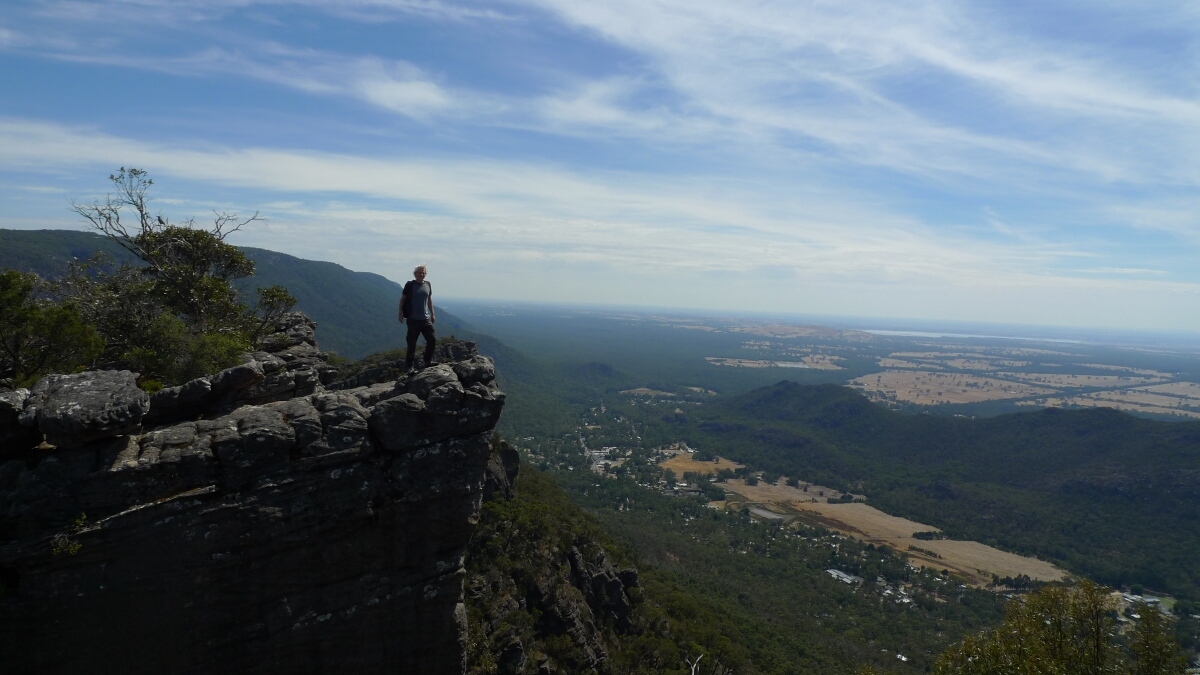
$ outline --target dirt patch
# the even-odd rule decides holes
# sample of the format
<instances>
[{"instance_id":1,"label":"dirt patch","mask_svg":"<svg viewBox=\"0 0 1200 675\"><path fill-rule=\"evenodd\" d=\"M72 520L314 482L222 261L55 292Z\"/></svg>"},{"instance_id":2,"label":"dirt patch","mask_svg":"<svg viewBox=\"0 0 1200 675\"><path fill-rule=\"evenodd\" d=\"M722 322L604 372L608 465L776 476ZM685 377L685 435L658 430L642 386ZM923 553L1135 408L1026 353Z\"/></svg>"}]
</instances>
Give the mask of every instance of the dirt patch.
<instances>
[{"instance_id":1,"label":"dirt patch","mask_svg":"<svg viewBox=\"0 0 1200 675\"><path fill-rule=\"evenodd\" d=\"M1036 387L1026 384L968 374L889 370L859 377L849 381L849 386L856 388L874 400L900 401L928 405L964 403L1048 395L1058 393L1056 390Z\"/></svg>"},{"instance_id":2,"label":"dirt patch","mask_svg":"<svg viewBox=\"0 0 1200 675\"><path fill-rule=\"evenodd\" d=\"M696 461L694 454L685 453L675 455L661 462L660 466L674 471L679 478L688 472L693 472L711 476L723 469L736 470L744 466L724 458L719 458L715 461Z\"/></svg>"},{"instance_id":3,"label":"dirt patch","mask_svg":"<svg viewBox=\"0 0 1200 675\"><path fill-rule=\"evenodd\" d=\"M1002 578L1026 575L1035 580L1044 581L1058 581L1066 576L1065 572L1048 562L1007 552L973 541L937 540L930 541L912 540L912 544L937 554L938 558L925 557L928 561L926 565L941 569L943 563L985 584L990 581L993 574ZM907 546L904 540L897 540L898 546Z\"/></svg>"}]
</instances>

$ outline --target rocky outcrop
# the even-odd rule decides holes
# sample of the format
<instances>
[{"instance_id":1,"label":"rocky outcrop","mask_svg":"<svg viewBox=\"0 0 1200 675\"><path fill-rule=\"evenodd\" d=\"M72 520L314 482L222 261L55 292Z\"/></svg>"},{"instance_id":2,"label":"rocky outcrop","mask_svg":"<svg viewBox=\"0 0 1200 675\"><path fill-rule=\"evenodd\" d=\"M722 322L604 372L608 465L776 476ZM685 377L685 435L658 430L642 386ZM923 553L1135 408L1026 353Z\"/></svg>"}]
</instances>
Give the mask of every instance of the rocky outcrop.
<instances>
[{"instance_id":1,"label":"rocky outcrop","mask_svg":"<svg viewBox=\"0 0 1200 675\"><path fill-rule=\"evenodd\" d=\"M34 386L25 402L19 421L24 426L37 428L50 444L63 448L77 447L93 440L132 433L140 430L142 419L149 407L149 395L138 387L136 381L137 374L127 371L96 371L67 375L46 375Z\"/></svg>"},{"instance_id":2,"label":"rocky outcrop","mask_svg":"<svg viewBox=\"0 0 1200 675\"><path fill-rule=\"evenodd\" d=\"M385 382L337 390L323 388L338 375L315 346L311 322L293 315L268 342L275 351L250 354L245 364L141 399L124 388L132 373L92 378L89 391L110 393L105 415L83 418L54 402L62 387L0 396L0 435L13 431L8 420L21 397L19 415L59 444L0 456L0 668L5 673L91 672L461 673L465 635L462 589L464 551L478 516L492 452L488 439L504 404L490 360L477 355L472 343L456 343L457 359Z\"/></svg>"},{"instance_id":3,"label":"rocky outcrop","mask_svg":"<svg viewBox=\"0 0 1200 675\"><path fill-rule=\"evenodd\" d=\"M515 492L515 483L519 470L520 457L516 449L505 441L501 441L499 447L487 463L484 487L484 500L489 501L493 499L511 499Z\"/></svg>"},{"instance_id":4,"label":"rocky outcrop","mask_svg":"<svg viewBox=\"0 0 1200 675\"><path fill-rule=\"evenodd\" d=\"M562 673L618 673L621 666L612 664L612 655L620 651L624 635L642 635L646 629L647 616L637 614L641 595L637 570L617 565L594 525L549 478L536 472L522 473L519 490L506 490L516 476L515 465L506 464L503 451L493 458L488 479L492 496L470 546L465 584L470 628L468 671L472 675L487 673L520 674Z\"/></svg>"},{"instance_id":5,"label":"rocky outcrop","mask_svg":"<svg viewBox=\"0 0 1200 675\"><path fill-rule=\"evenodd\" d=\"M584 594L587 603L594 613L612 622L618 631L623 633L631 631L632 605L626 593L627 589L639 587L637 570L632 568L618 569L611 562L603 549L597 550L589 560L578 549L573 547L568 556L571 572L572 584Z\"/></svg>"},{"instance_id":6,"label":"rocky outcrop","mask_svg":"<svg viewBox=\"0 0 1200 675\"><path fill-rule=\"evenodd\" d=\"M290 313L281 318L275 327L275 332L264 339L264 347L274 351L259 351L246 354L244 364L173 387L165 388L153 395L146 424L154 425L187 419L194 419L241 404L259 404L287 400L312 394L320 387L338 378L338 369L327 362L329 356L317 347L315 336L316 324L300 313ZM394 377L403 374L396 370Z\"/></svg>"}]
</instances>

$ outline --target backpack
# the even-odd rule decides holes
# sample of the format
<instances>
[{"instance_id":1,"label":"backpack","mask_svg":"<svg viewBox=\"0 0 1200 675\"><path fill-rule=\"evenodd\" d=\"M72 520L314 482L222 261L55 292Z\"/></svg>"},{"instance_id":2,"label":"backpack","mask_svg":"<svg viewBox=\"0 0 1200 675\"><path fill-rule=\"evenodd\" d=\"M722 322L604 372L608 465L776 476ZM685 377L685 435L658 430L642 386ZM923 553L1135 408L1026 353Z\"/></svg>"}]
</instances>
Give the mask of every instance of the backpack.
<instances>
[{"instance_id":1,"label":"backpack","mask_svg":"<svg viewBox=\"0 0 1200 675\"><path fill-rule=\"evenodd\" d=\"M415 280L409 280L403 288L402 295L402 299L405 299L401 307L401 313L403 318L407 320L412 315L411 304L413 297L411 292L412 288L416 282ZM430 283L430 294L432 294L432 288ZM423 282L428 284L431 282Z\"/></svg>"}]
</instances>

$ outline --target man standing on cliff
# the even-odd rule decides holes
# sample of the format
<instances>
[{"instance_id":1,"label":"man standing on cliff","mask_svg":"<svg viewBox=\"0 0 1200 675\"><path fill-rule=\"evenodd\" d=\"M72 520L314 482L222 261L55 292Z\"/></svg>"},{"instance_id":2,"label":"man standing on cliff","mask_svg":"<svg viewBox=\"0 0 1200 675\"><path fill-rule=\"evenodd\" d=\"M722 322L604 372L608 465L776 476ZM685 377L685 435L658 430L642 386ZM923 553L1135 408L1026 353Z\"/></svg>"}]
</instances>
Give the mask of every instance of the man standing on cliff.
<instances>
[{"instance_id":1,"label":"man standing on cliff","mask_svg":"<svg viewBox=\"0 0 1200 675\"><path fill-rule=\"evenodd\" d=\"M426 265L417 265L413 272L414 278L405 284L400 302L399 313L400 324L408 320L406 364L410 371L414 366L417 339L419 335L424 336L425 344L424 362L426 366L432 365L436 339L434 324L436 320L432 297L431 284L425 280L427 272Z\"/></svg>"}]
</instances>

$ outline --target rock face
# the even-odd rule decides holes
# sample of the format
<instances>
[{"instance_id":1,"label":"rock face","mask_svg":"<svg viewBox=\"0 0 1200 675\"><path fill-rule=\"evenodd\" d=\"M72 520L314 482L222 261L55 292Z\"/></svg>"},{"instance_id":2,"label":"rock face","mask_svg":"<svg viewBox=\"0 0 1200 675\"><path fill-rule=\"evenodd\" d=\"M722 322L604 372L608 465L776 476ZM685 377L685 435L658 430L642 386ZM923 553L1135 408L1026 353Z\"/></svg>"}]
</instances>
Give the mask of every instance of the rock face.
<instances>
[{"instance_id":1,"label":"rock face","mask_svg":"<svg viewBox=\"0 0 1200 675\"><path fill-rule=\"evenodd\" d=\"M462 669L466 617L462 601L463 554L477 518L492 450L488 437L504 406L490 360L477 355L471 343L458 343L459 359L390 381L334 391L321 384L337 378L312 339L311 321L292 315L269 343L276 352L251 354L246 364L136 401L116 375L105 390L95 378L87 390L112 395L106 421L43 426L56 408L57 380L29 393L20 414L63 445L0 456L0 670L6 673L228 673L459 673ZM10 404L0 395L0 435L12 430Z\"/></svg>"},{"instance_id":2,"label":"rock face","mask_svg":"<svg viewBox=\"0 0 1200 675\"><path fill-rule=\"evenodd\" d=\"M594 524L548 476L522 472L515 491L508 488L517 476L503 451L492 457L485 489L492 492L468 552L465 584L470 631L468 674L540 675L544 673L621 673L631 662L623 658L647 631L654 642L657 620L645 610L637 569L621 565Z\"/></svg>"}]
</instances>

